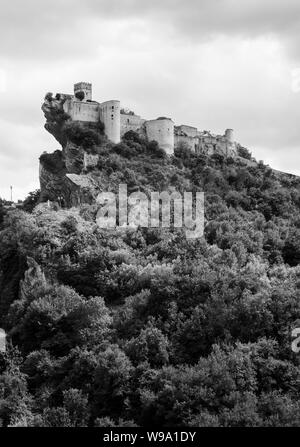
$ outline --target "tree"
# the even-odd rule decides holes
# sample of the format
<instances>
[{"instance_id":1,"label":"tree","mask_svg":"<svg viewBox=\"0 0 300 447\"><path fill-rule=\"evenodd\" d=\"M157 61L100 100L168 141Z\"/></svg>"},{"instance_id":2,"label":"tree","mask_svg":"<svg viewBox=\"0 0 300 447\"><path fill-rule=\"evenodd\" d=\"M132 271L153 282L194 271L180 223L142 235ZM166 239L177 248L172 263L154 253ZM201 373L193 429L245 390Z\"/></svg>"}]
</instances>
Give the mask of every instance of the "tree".
<instances>
[{"instance_id":1,"label":"tree","mask_svg":"<svg viewBox=\"0 0 300 447\"><path fill-rule=\"evenodd\" d=\"M34 191L29 193L29 194L25 199L23 203L23 208L25 212L31 213L35 207L39 202L41 191L38 189Z\"/></svg>"},{"instance_id":2,"label":"tree","mask_svg":"<svg viewBox=\"0 0 300 447\"><path fill-rule=\"evenodd\" d=\"M136 364L144 362L149 362L151 367L160 367L168 363L169 359L168 347L169 343L167 337L157 328L153 324L149 323L147 327L140 332L139 336L130 340L126 346L126 350L131 360Z\"/></svg>"},{"instance_id":3,"label":"tree","mask_svg":"<svg viewBox=\"0 0 300 447\"><path fill-rule=\"evenodd\" d=\"M293 230L289 232L288 238L286 240L282 251L284 260L286 262L291 266L297 266L300 262L300 229L293 229Z\"/></svg>"},{"instance_id":4,"label":"tree","mask_svg":"<svg viewBox=\"0 0 300 447\"><path fill-rule=\"evenodd\" d=\"M20 371L21 358L17 350L13 349L4 354L5 367L3 371L0 375L0 417L1 425L6 426L22 425L27 426L32 417L31 408L32 403L32 399L28 391L26 377L26 375ZM4 357L1 353L0 356Z\"/></svg>"},{"instance_id":5,"label":"tree","mask_svg":"<svg viewBox=\"0 0 300 447\"><path fill-rule=\"evenodd\" d=\"M78 100L82 101L85 97L85 95L83 91L78 91L80 92L76 92L75 96Z\"/></svg>"},{"instance_id":6,"label":"tree","mask_svg":"<svg viewBox=\"0 0 300 447\"><path fill-rule=\"evenodd\" d=\"M250 160L251 160L252 155L251 154L248 150L248 149L245 148L241 146L239 146L238 149L238 155L243 158Z\"/></svg>"}]
</instances>

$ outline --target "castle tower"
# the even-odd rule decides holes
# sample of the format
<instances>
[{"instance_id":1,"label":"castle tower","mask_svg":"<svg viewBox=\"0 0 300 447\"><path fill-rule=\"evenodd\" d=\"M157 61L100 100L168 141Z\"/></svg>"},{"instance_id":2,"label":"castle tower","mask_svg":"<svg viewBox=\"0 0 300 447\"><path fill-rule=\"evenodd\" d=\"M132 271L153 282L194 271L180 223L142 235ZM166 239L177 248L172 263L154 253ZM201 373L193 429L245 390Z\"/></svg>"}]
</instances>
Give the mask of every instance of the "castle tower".
<instances>
[{"instance_id":1,"label":"castle tower","mask_svg":"<svg viewBox=\"0 0 300 447\"><path fill-rule=\"evenodd\" d=\"M120 101L116 100L111 100L100 104L100 120L104 123L105 127L105 133L109 140L115 144L120 142L120 134L121 130L120 117Z\"/></svg>"},{"instance_id":2,"label":"castle tower","mask_svg":"<svg viewBox=\"0 0 300 447\"><path fill-rule=\"evenodd\" d=\"M146 127L146 131L148 140L150 141L154 140L157 141L160 147L165 150L168 155L172 155L174 152L174 122L169 118L162 117L155 120L150 120L145 123Z\"/></svg>"},{"instance_id":3,"label":"castle tower","mask_svg":"<svg viewBox=\"0 0 300 447\"><path fill-rule=\"evenodd\" d=\"M227 129L225 132L225 137L228 143L234 143L234 133L233 129Z\"/></svg>"},{"instance_id":4,"label":"castle tower","mask_svg":"<svg viewBox=\"0 0 300 447\"><path fill-rule=\"evenodd\" d=\"M83 82L79 82L74 85L74 95L75 95L81 92L85 95L84 96L82 100L85 101L92 100L92 85L91 83Z\"/></svg>"}]
</instances>

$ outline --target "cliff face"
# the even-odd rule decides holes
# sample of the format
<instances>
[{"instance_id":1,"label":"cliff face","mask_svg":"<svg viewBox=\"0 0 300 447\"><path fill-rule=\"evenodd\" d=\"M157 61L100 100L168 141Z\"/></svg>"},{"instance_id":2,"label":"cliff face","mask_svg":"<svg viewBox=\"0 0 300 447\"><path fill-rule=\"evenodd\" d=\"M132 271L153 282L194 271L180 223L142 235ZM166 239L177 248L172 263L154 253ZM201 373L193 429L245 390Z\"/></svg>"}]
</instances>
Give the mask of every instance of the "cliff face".
<instances>
[{"instance_id":1,"label":"cliff face","mask_svg":"<svg viewBox=\"0 0 300 447\"><path fill-rule=\"evenodd\" d=\"M66 121L70 119L69 115L64 112L64 104L67 98L62 95L58 95L54 98L50 92L45 97L44 103L42 105L42 110L46 119L45 128L48 132L52 134L55 138L61 145L63 147L66 145L67 141L63 128L64 128Z\"/></svg>"},{"instance_id":2,"label":"cliff face","mask_svg":"<svg viewBox=\"0 0 300 447\"><path fill-rule=\"evenodd\" d=\"M67 141L67 143L64 149L63 153L67 172L71 174L80 174L82 171L84 167L84 156L85 152L81 146L76 145L70 141Z\"/></svg>"},{"instance_id":3,"label":"cliff face","mask_svg":"<svg viewBox=\"0 0 300 447\"><path fill-rule=\"evenodd\" d=\"M62 205L71 206L74 202L77 192L77 188L73 187L66 176L67 171L63 157L62 151L56 151L52 154L43 154L40 158L40 174L41 200L44 201L49 200L54 202L58 202Z\"/></svg>"},{"instance_id":4,"label":"cliff face","mask_svg":"<svg viewBox=\"0 0 300 447\"><path fill-rule=\"evenodd\" d=\"M66 206L72 206L78 204L80 200L90 201L96 192L95 183L91 183L85 187L84 193L81 191L82 187L79 181L74 182L66 175L73 174L78 176L85 173L85 169L91 166L95 167L97 164L97 153L95 146L100 146L107 141L103 134L103 127L102 123L92 124L94 123L73 122L69 116L64 110L64 104L67 98L65 95L57 95L54 98L51 93L47 93L42 108L46 119L45 128L61 145L61 149L51 154L45 153L40 157L40 176L41 198L43 200L59 201Z\"/></svg>"}]
</instances>

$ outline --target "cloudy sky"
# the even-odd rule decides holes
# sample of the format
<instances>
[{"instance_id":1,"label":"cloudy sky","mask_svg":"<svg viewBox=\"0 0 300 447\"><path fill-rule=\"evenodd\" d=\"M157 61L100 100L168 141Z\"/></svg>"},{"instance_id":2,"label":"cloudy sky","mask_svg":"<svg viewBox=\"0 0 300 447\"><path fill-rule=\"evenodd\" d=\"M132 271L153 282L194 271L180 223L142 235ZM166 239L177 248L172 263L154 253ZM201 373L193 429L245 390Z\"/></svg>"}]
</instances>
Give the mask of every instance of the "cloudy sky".
<instances>
[{"instance_id":1,"label":"cloudy sky","mask_svg":"<svg viewBox=\"0 0 300 447\"><path fill-rule=\"evenodd\" d=\"M177 124L188 124L217 133L223 133L227 127L234 128L236 140L250 149L255 157L278 169L300 175L300 0L50 0L1 0L0 27L0 197L9 198L9 186L14 185L15 199L21 198L38 187L38 157L44 150L51 152L59 147L54 138L43 129L44 118L40 108L46 91L71 93L75 82L88 81L93 83L94 99L101 101L116 99L148 120L163 115L171 116Z\"/></svg>"}]
</instances>

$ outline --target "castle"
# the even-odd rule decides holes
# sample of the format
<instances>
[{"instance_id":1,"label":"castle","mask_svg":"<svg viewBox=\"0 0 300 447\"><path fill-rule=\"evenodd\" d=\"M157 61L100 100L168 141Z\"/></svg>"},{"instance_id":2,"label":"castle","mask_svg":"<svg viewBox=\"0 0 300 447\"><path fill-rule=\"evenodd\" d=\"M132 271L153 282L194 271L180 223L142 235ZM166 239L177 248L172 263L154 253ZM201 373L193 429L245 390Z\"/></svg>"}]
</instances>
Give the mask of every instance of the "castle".
<instances>
[{"instance_id":1,"label":"castle","mask_svg":"<svg viewBox=\"0 0 300 447\"><path fill-rule=\"evenodd\" d=\"M186 143L193 152L210 155L217 153L227 156L236 156L238 145L234 140L233 129L227 129L224 135L214 135L207 131L200 131L194 127L186 125L175 126L172 119L165 117L161 117L151 120L146 120L132 112L121 108L119 100L111 100L100 103L92 99L92 84L85 82L79 82L74 85L74 95L64 94L59 95L64 98L63 109L70 116L73 121L92 122L97 122L102 121L105 126L105 133L108 139L114 143L120 143L122 135L131 130L135 131L145 136L149 141L154 140L158 142L159 146L165 150L167 154L172 155L175 147L182 143Z\"/></svg>"}]
</instances>

